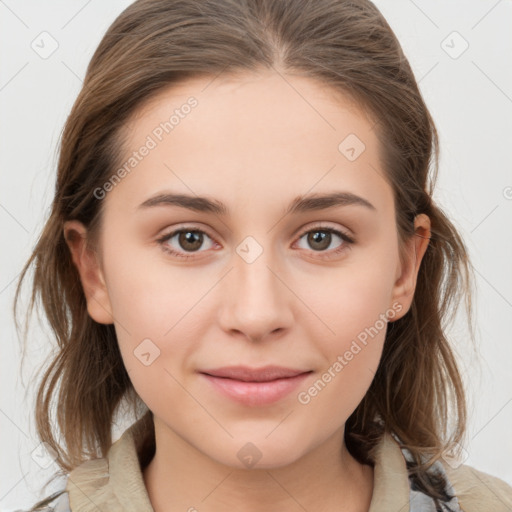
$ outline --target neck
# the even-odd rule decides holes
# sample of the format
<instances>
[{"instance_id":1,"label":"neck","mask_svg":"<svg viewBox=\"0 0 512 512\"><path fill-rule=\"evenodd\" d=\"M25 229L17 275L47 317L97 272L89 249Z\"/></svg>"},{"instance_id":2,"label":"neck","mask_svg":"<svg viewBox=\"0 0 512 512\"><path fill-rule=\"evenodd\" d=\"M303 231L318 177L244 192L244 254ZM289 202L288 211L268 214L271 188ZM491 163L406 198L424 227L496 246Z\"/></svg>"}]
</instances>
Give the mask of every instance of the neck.
<instances>
[{"instance_id":1,"label":"neck","mask_svg":"<svg viewBox=\"0 0 512 512\"><path fill-rule=\"evenodd\" d=\"M350 455L344 442L343 430L338 431L322 444L288 465L266 469L243 469L230 467L220 463L197 449L160 422L155 421L155 432L156 448L155 455L143 472L144 481L154 510L160 512L171 510L200 510L204 512L224 512L227 507L244 512L265 512L281 510L306 510L347 512L369 510L373 489L373 468L360 463Z\"/></svg>"}]
</instances>

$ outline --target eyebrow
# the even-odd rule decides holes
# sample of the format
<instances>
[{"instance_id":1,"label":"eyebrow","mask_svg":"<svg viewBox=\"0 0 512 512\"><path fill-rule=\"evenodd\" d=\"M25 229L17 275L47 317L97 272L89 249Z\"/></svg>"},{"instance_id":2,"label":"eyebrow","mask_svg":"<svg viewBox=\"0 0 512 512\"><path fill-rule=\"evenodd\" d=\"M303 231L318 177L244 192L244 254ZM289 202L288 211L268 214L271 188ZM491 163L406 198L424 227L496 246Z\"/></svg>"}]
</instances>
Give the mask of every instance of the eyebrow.
<instances>
[{"instance_id":1,"label":"eyebrow","mask_svg":"<svg viewBox=\"0 0 512 512\"><path fill-rule=\"evenodd\" d=\"M353 206L351 205L361 206L371 210L376 211L375 206L365 199L350 192L341 191L331 193L302 195L295 198L290 204L284 215L328 209L334 207ZM159 206L176 206L199 212L213 213L224 216L229 215L229 210L225 204L215 199L209 197L172 193L159 193L140 204L138 208L142 209Z\"/></svg>"}]
</instances>

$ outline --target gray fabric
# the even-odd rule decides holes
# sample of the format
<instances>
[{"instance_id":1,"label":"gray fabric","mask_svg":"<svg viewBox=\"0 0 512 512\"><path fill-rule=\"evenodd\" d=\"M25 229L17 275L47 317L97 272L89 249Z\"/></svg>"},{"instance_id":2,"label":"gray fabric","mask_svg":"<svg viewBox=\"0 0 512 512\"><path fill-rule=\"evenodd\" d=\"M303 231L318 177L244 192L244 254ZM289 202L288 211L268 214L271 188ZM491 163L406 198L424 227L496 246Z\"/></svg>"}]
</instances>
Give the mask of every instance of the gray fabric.
<instances>
[{"instance_id":1,"label":"gray fabric","mask_svg":"<svg viewBox=\"0 0 512 512\"><path fill-rule=\"evenodd\" d=\"M447 484L445 488L447 493L454 498L446 502L441 502L437 509L433 498L414 488L414 485L411 481L410 502L410 512L462 512L459 502L455 494L452 486L448 479L444 470L441 465L436 462L431 469L445 476Z\"/></svg>"},{"instance_id":2,"label":"gray fabric","mask_svg":"<svg viewBox=\"0 0 512 512\"><path fill-rule=\"evenodd\" d=\"M443 476L446 482L445 489L445 495L453 497L447 501L442 501L438 500L438 505L436 506L435 500L417 488L413 479L409 476L410 488L410 512L463 512L444 468L440 461L436 461L428 470L427 474L434 474ZM414 460L409 450L405 448L401 448L402 453L406 461L413 462ZM391 435L400 443L399 437L394 434Z\"/></svg>"}]
</instances>

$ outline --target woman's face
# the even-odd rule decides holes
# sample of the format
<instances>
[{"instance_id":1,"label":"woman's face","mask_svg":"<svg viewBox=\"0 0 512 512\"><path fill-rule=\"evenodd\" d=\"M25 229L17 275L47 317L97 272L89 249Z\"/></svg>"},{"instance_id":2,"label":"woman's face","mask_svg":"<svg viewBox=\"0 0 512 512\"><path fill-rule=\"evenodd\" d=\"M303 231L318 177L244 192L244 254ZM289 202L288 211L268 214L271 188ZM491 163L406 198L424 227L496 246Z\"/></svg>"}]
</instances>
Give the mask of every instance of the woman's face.
<instances>
[{"instance_id":1,"label":"woman's face","mask_svg":"<svg viewBox=\"0 0 512 512\"><path fill-rule=\"evenodd\" d=\"M100 243L101 266L80 269L91 316L100 323L114 323L123 360L137 393L153 412L156 422L208 457L231 466L275 467L292 462L332 438L341 443L344 424L369 389L381 356L388 318L392 322L405 314L411 303L417 270L428 240L413 236L407 265L400 264L392 189L383 176L374 124L350 102L309 79L267 72L227 78L194 79L164 91L138 112L127 127L125 167L94 192L105 208ZM242 366L257 370L268 365L284 367L301 375L262 383L250 374L233 379L204 375L223 367ZM260 374L260 380L270 380L278 374Z\"/></svg>"}]
</instances>

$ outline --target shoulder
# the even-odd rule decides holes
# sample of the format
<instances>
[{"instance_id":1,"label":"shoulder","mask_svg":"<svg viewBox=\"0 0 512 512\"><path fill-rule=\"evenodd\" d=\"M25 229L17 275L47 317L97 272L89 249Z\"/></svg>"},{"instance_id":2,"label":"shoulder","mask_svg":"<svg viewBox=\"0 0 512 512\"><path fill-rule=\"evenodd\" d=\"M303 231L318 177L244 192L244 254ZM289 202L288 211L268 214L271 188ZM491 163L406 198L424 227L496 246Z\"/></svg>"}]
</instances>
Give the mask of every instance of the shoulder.
<instances>
[{"instance_id":1,"label":"shoulder","mask_svg":"<svg viewBox=\"0 0 512 512\"><path fill-rule=\"evenodd\" d=\"M449 510L455 512L479 512L483 511L502 512L512 512L512 487L500 478L478 470L472 466L463 464L456 466L451 465L446 459L441 458L434 463L427 472L430 480L444 481L444 494L442 510ZM410 496L411 512L423 510L438 510L435 500L425 491L413 475L409 472L410 488ZM414 463L413 459L408 449L402 446L401 450L408 468ZM399 445L399 438L393 436Z\"/></svg>"},{"instance_id":2,"label":"shoulder","mask_svg":"<svg viewBox=\"0 0 512 512\"><path fill-rule=\"evenodd\" d=\"M483 510L491 510L494 512L508 512L512 511L512 487L500 478L478 470L471 466L467 465L461 465L455 468L447 464L444 464L444 469L462 508L466 512L477 512Z\"/></svg>"}]
</instances>

